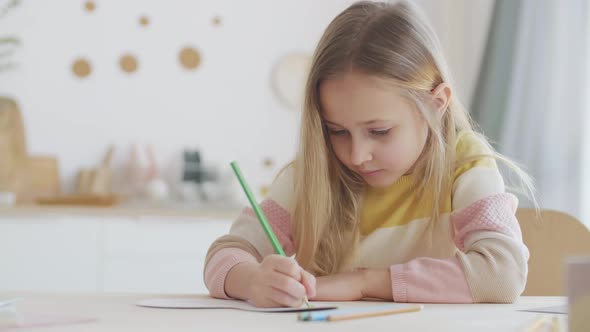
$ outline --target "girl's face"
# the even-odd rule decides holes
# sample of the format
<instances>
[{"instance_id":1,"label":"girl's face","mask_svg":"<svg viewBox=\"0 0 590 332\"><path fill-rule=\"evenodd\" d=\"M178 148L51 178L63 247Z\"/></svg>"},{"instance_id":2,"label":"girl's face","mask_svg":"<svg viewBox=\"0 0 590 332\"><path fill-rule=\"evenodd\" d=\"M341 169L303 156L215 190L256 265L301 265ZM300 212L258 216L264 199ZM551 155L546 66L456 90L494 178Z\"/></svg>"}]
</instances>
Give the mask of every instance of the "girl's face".
<instances>
[{"instance_id":1,"label":"girl's face","mask_svg":"<svg viewBox=\"0 0 590 332\"><path fill-rule=\"evenodd\" d=\"M376 77L352 72L324 81L320 86L320 98L323 117L336 157L351 170L359 174L371 187L386 187L391 185L403 175L411 173L414 165L422 153L428 134L428 125L415 105L401 96L400 89L391 85Z\"/></svg>"}]
</instances>

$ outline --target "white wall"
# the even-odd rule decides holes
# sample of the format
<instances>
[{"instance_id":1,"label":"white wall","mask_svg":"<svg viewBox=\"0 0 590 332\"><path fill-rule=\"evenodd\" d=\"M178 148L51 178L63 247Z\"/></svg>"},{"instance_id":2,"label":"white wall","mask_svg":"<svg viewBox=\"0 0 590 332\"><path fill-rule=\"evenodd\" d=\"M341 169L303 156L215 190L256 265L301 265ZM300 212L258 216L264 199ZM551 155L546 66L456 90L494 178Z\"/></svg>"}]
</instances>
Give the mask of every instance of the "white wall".
<instances>
[{"instance_id":1,"label":"white wall","mask_svg":"<svg viewBox=\"0 0 590 332\"><path fill-rule=\"evenodd\" d=\"M262 168L262 158L270 156L280 165L291 159L295 150L299 114L284 108L273 96L270 81L272 67L280 56L291 51L311 53L324 28L334 16L352 2L348 0L254 1L217 1L96 0L97 8L92 14L83 10L84 1L56 0L52 1L25 1L0 22L0 32L15 32L23 42L14 57L20 66L13 71L0 73L0 94L15 96L24 114L30 152L34 154L54 154L59 157L62 179L68 183L79 168L94 165L110 142L126 149L132 142L153 144L162 152L167 153L194 146L202 148L205 159L223 164L238 159L254 186L269 182L273 176ZM494 0L418 0L438 31L459 87L459 94L468 99L472 94ZM185 45L195 45L202 53L202 66L194 72L185 71L178 65L177 52ZM80 55L92 61L93 73L85 79L78 79L71 72L70 65ZM139 58L139 70L131 76L118 69L118 57L126 52L131 52ZM139 26L138 18L145 13L152 22L146 29ZM210 21L218 14L222 19L222 27L214 27Z\"/></svg>"}]
</instances>

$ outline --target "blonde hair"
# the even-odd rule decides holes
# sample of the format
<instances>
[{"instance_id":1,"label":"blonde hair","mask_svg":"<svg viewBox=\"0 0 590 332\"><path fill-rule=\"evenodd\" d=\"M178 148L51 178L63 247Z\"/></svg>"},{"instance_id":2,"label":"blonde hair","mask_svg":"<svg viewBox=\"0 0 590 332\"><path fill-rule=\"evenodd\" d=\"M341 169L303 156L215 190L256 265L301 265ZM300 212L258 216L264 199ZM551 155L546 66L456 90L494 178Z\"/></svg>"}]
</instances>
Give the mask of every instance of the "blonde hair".
<instances>
[{"instance_id":1,"label":"blonde hair","mask_svg":"<svg viewBox=\"0 0 590 332\"><path fill-rule=\"evenodd\" d=\"M336 157L331 148L329 136L322 120L319 91L320 84L327 79L352 71L385 79L401 89L407 98L415 103L429 127L429 135L421 157L414 167L414 179L425 179L415 184L419 194L432 196L432 218L436 221L439 217L441 204L439 196L451 188L454 169L460 164L467 163L482 156L472 156L469 160L455 161L455 145L457 133L464 130L473 130L470 117L456 97L452 97L448 108L441 117L435 116L430 109L431 91L443 82L451 86L451 79L437 38L423 17L411 4L404 2L393 4L362 1L353 4L336 17L329 25L320 40L315 51L307 81L302 115L299 151L293 163L294 187L295 194L293 218L293 230L296 247L296 259L303 268L317 275L327 275L342 271L350 267L356 256L360 236L358 220L362 194L365 186L363 179L343 165ZM491 154L484 156L503 160L520 175L524 185L532 191L532 183L526 174L506 158L498 154L490 147Z\"/></svg>"}]
</instances>

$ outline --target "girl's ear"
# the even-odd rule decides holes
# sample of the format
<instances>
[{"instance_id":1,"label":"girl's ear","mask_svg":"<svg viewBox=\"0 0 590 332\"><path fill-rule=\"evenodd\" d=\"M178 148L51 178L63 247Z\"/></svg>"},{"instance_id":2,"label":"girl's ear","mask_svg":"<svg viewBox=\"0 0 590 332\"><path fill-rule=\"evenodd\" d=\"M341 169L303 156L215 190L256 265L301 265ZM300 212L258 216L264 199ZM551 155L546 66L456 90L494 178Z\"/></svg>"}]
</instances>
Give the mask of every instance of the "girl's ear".
<instances>
[{"instance_id":1,"label":"girl's ear","mask_svg":"<svg viewBox=\"0 0 590 332\"><path fill-rule=\"evenodd\" d=\"M450 86L447 83L443 82L436 87L431 91L436 112L440 117L442 117L450 104L452 93Z\"/></svg>"}]
</instances>

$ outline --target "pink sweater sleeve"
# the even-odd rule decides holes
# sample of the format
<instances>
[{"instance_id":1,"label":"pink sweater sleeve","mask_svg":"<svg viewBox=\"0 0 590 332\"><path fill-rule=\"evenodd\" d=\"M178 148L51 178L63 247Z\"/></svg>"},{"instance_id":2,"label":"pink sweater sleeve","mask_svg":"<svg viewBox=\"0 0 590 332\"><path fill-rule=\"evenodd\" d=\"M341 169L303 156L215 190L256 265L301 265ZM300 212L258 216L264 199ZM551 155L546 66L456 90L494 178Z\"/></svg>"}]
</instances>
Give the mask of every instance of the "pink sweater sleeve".
<instances>
[{"instance_id":1,"label":"pink sweater sleeve","mask_svg":"<svg viewBox=\"0 0 590 332\"><path fill-rule=\"evenodd\" d=\"M398 264L390 267L393 296L394 302L448 303L472 303L473 301L464 273L457 258L455 257L448 259L436 259L423 257L415 259L405 264Z\"/></svg>"},{"instance_id":2,"label":"pink sweater sleeve","mask_svg":"<svg viewBox=\"0 0 590 332\"><path fill-rule=\"evenodd\" d=\"M265 199L260 205L262 210L287 256L294 256L295 250L291 227L290 216L288 211L272 199ZM260 232L263 232L262 228L254 212L251 208L245 208L243 214L243 215L248 217L255 222L256 226ZM263 241L264 241L266 245L270 245L270 241L265 234ZM267 253L260 253L264 255Z\"/></svg>"},{"instance_id":3,"label":"pink sweater sleeve","mask_svg":"<svg viewBox=\"0 0 590 332\"><path fill-rule=\"evenodd\" d=\"M522 242L522 237L518 223L514 215L516 200L511 194L499 194L479 200L459 211L452 213L451 219L455 229L454 241L459 251L456 256L449 259L417 258L406 263L390 266L394 302L462 303L485 302L511 302L522 290L523 284L521 272L524 258L525 271L528 251Z\"/></svg>"},{"instance_id":4,"label":"pink sweater sleeve","mask_svg":"<svg viewBox=\"0 0 590 332\"><path fill-rule=\"evenodd\" d=\"M232 268L236 265L243 262L257 262L257 259L250 253L244 250L236 248L225 248L220 250L212 256L206 264L204 273L205 285L209 290L212 297L228 299L229 298L225 291L225 282L227 275ZM290 225L290 214L282 207L272 199L266 199L261 203L261 207L269 223L282 246L287 256L291 256L295 252ZM259 253L262 257L273 253L268 239L251 208L246 208L233 224L231 233L243 237L247 241L256 247Z\"/></svg>"},{"instance_id":5,"label":"pink sweater sleeve","mask_svg":"<svg viewBox=\"0 0 590 332\"><path fill-rule=\"evenodd\" d=\"M257 262L256 258L249 253L241 249L235 248L224 248L213 255L210 260L205 269L204 276L205 274L205 283L212 297L226 299L230 298L225 291L225 280L229 271L238 264L245 262Z\"/></svg>"}]
</instances>

